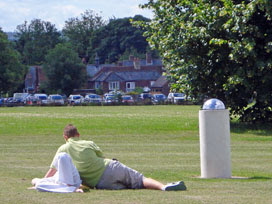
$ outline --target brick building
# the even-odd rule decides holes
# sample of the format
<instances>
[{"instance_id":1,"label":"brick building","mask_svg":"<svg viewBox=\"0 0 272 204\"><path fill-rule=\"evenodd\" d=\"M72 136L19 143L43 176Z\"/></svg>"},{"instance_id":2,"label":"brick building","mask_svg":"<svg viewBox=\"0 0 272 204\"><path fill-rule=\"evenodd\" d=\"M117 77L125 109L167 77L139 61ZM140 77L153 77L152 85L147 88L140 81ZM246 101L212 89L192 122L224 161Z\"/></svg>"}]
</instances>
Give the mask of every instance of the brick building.
<instances>
[{"instance_id":1,"label":"brick building","mask_svg":"<svg viewBox=\"0 0 272 204\"><path fill-rule=\"evenodd\" d=\"M163 93L164 95L168 95L170 90L169 83L166 77L167 76L161 76L160 78L156 80L154 84L152 84L151 88L151 92L156 93Z\"/></svg>"},{"instance_id":2,"label":"brick building","mask_svg":"<svg viewBox=\"0 0 272 204\"><path fill-rule=\"evenodd\" d=\"M143 60L130 56L129 60L127 60L120 62L116 65L112 66L112 65L109 66L105 65L98 68L98 66L94 67L93 66L93 70L91 68L87 71L89 75L88 84L88 89L102 89L104 93L115 90L120 90L124 92L128 92L133 91L137 86L142 88L146 87L151 88L154 83L161 77L163 70L162 64L161 60L157 59L152 59L150 54L146 54L146 59ZM96 73L93 72L96 70Z\"/></svg>"},{"instance_id":3,"label":"brick building","mask_svg":"<svg viewBox=\"0 0 272 204\"><path fill-rule=\"evenodd\" d=\"M159 89L159 85L164 87L160 90L166 95L168 83L161 78L163 71L162 61L159 59L152 59L150 54L146 54L146 59L139 59L132 56L127 60L120 62L116 64L99 64L99 59L97 55L96 59L95 64L90 64L86 65L87 77L88 77L86 86L81 89L77 89L77 93L86 93L93 92L97 89L102 89L104 93L115 90L120 90L124 92L128 92L133 91L137 86L142 88L147 87L150 89L155 88L157 93ZM41 66L30 66L29 71L25 79L25 91L40 92L39 87L42 82L46 81L46 77L43 71Z\"/></svg>"}]
</instances>

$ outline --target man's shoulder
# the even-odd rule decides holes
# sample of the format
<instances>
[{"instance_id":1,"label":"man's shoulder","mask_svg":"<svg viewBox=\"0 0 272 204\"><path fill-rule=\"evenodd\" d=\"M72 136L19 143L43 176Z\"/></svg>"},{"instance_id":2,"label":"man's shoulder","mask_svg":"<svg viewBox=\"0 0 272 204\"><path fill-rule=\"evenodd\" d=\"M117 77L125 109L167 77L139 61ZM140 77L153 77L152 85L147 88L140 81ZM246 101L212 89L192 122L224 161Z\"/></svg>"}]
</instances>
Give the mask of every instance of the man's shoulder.
<instances>
[{"instance_id":1,"label":"man's shoulder","mask_svg":"<svg viewBox=\"0 0 272 204\"><path fill-rule=\"evenodd\" d=\"M63 148L68 148L70 146L79 146L77 145L82 146L93 146L94 144L94 142L89 140L80 139L74 140L75 139L72 139L68 140L68 142L65 142L67 143L61 146Z\"/></svg>"},{"instance_id":2,"label":"man's shoulder","mask_svg":"<svg viewBox=\"0 0 272 204\"><path fill-rule=\"evenodd\" d=\"M84 143L89 143L93 144L94 142L90 140L80 139L73 142Z\"/></svg>"},{"instance_id":3,"label":"man's shoulder","mask_svg":"<svg viewBox=\"0 0 272 204\"><path fill-rule=\"evenodd\" d=\"M70 145L72 146L74 145L86 148L97 149L97 146L93 141L89 140L79 140L74 143Z\"/></svg>"},{"instance_id":4,"label":"man's shoulder","mask_svg":"<svg viewBox=\"0 0 272 204\"><path fill-rule=\"evenodd\" d=\"M66 150L69 145L68 143L64 143L66 144L62 144L58 149L58 152L62 152Z\"/></svg>"}]
</instances>

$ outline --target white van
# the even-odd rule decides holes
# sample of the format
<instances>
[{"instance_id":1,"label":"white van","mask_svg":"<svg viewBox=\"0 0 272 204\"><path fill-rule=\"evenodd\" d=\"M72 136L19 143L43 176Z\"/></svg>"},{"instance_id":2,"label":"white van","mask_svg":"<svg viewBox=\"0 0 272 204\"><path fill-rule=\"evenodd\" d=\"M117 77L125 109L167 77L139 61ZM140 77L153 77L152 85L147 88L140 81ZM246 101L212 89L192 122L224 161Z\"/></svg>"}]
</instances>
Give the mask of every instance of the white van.
<instances>
[{"instance_id":1,"label":"white van","mask_svg":"<svg viewBox=\"0 0 272 204\"><path fill-rule=\"evenodd\" d=\"M48 104L59 105L64 105L64 100L62 96L57 94L52 94L54 95L49 95L48 98Z\"/></svg>"},{"instance_id":2,"label":"white van","mask_svg":"<svg viewBox=\"0 0 272 204\"><path fill-rule=\"evenodd\" d=\"M13 101L16 103L23 103L26 98L29 94L27 93L14 93L13 96Z\"/></svg>"},{"instance_id":3,"label":"white van","mask_svg":"<svg viewBox=\"0 0 272 204\"><path fill-rule=\"evenodd\" d=\"M169 93L168 96L167 100L170 102L174 103L176 103L174 104L179 103L185 100L185 94L183 93Z\"/></svg>"},{"instance_id":4,"label":"white van","mask_svg":"<svg viewBox=\"0 0 272 204\"><path fill-rule=\"evenodd\" d=\"M48 102L47 98L48 98L47 94L34 94L34 96L38 104L48 104Z\"/></svg>"}]
</instances>

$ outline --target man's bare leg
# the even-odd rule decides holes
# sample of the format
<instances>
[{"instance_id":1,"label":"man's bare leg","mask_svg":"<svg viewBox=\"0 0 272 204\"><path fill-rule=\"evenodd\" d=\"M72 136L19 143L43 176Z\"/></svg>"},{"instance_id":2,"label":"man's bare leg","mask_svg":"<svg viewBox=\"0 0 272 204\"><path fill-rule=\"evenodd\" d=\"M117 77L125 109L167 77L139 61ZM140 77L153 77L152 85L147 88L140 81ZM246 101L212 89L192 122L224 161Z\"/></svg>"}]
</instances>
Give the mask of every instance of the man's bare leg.
<instances>
[{"instance_id":1,"label":"man's bare leg","mask_svg":"<svg viewBox=\"0 0 272 204\"><path fill-rule=\"evenodd\" d=\"M149 189L157 190L161 190L163 189L165 185L161 183L160 182L155 180L151 178L144 178L143 180L143 184L144 188Z\"/></svg>"}]
</instances>

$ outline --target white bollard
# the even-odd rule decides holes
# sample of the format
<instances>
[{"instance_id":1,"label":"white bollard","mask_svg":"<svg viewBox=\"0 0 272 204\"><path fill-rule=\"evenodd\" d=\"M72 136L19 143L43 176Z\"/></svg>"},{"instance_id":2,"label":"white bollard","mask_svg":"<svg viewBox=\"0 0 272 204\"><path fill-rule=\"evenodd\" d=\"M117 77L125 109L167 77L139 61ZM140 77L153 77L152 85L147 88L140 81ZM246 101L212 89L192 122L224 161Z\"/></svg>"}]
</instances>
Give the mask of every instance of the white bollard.
<instances>
[{"instance_id":1,"label":"white bollard","mask_svg":"<svg viewBox=\"0 0 272 204\"><path fill-rule=\"evenodd\" d=\"M231 178L231 170L230 135L230 131L229 112L221 101L217 99L211 99L206 101L203 107L203 110L199 110L199 118L200 140L200 148L201 170L201 178Z\"/></svg>"}]
</instances>

